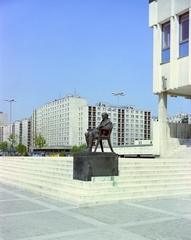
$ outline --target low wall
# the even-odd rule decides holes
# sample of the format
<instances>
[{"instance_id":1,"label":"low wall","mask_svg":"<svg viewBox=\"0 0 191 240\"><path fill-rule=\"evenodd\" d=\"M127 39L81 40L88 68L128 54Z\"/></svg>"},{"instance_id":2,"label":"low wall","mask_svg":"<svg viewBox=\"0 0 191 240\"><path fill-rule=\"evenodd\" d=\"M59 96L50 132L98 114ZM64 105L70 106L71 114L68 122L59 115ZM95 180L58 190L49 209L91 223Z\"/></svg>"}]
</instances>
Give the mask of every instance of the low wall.
<instances>
[{"instance_id":1,"label":"low wall","mask_svg":"<svg viewBox=\"0 0 191 240\"><path fill-rule=\"evenodd\" d=\"M160 143L160 126L158 121L154 121L153 124L153 153L155 156L160 155L160 145L163 145L166 149L166 154L174 149L178 148L177 147L185 142L185 140L191 138L191 124L179 123L167 123L166 133L166 137L163 143Z\"/></svg>"},{"instance_id":2,"label":"low wall","mask_svg":"<svg viewBox=\"0 0 191 240\"><path fill-rule=\"evenodd\" d=\"M173 138L186 139L191 138L191 124L179 123L167 123L167 138Z\"/></svg>"}]
</instances>

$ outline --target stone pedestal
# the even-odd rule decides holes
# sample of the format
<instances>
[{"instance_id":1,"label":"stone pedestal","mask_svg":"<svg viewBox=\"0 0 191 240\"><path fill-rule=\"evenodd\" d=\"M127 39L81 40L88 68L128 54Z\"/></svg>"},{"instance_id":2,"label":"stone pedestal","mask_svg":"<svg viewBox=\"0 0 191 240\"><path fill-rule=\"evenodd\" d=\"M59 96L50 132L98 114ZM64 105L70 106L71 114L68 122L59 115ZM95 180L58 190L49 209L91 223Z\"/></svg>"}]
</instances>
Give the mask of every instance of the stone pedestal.
<instances>
[{"instance_id":1,"label":"stone pedestal","mask_svg":"<svg viewBox=\"0 0 191 240\"><path fill-rule=\"evenodd\" d=\"M117 154L112 152L111 153L103 152L105 153L99 152L79 152L81 153L76 153L74 154L73 167L73 179L75 179L85 181L91 181L91 177L102 176L118 176L118 156Z\"/></svg>"}]
</instances>

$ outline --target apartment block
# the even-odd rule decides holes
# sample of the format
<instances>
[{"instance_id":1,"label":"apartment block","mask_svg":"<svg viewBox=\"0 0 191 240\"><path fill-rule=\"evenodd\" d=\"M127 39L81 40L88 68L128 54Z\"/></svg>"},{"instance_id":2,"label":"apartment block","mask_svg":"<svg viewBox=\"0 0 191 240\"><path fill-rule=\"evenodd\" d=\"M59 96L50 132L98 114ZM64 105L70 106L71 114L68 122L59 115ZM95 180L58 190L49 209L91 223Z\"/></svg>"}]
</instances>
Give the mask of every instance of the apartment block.
<instances>
[{"instance_id":1,"label":"apartment block","mask_svg":"<svg viewBox=\"0 0 191 240\"><path fill-rule=\"evenodd\" d=\"M33 138L39 134L41 134L45 138L47 143L50 147L59 146L67 146L78 145L79 141L79 116L78 112L79 107L83 107L83 106L87 105L87 100L78 96L69 95L66 97L61 99L55 100L44 105L34 111L32 116L31 125L31 142L33 142Z\"/></svg>"},{"instance_id":2,"label":"apartment block","mask_svg":"<svg viewBox=\"0 0 191 240\"><path fill-rule=\"evenodd\" d=\"M7 114L4 113L0 111L0 125L4 125L8 124L8 119Z\"/></svg>"},{"instance_id":3,"label":"apartment block","mask_svg":"<svg viewBox=\"0 0 191 240\"><path fill-rule=\"evenodd\" d=\"M152 139L151 120L151 111L138 110L133 106L114 107L107 103L98 103L94 105L88 105L87 100L78 96L69 95L65 98L53 101L44 105L33 112L31 123L31 136L35 137L37 134L41 133L46 140L49 147L60 146L67 146L80 145L85 143L85 137L84 135L87 129L92 129L99 125L102 119L101 114L106 111L114 125L111 137L112 139L113 146L124 146L134 144L134 140L147 140Z\"/></svg>"},{"instance_id":4,"label":"apartment block","mask_svg":"<svg viewBox=\"0 0 191 240\"><path fill-rule=\"evenodd\" d=\"M9 135L10 131L10 125L0 125L0 143L7 141L8 141L8 138L10 134Z\"/></svg>"}]
</instances>

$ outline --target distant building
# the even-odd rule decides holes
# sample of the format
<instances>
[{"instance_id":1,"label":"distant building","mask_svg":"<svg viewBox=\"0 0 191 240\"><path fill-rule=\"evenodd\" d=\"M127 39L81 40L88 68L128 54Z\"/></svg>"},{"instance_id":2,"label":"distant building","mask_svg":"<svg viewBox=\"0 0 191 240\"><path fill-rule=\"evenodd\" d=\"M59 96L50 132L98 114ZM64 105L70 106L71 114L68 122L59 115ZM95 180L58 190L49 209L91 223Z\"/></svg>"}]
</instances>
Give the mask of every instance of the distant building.
<instances>
[{"instance_id":1,"label":"distant building","mask_svg":"<svg viewBox=\"0 0 191 240\"><path fill-rule=\"evenodd\" d=\"M147 110L138 110L133 106L127 105L118 107L112 106L108 103L103 103L101 102L94 105L87 105L87 99L72 95L68 95L67 97L50 102L42 106L34 111L31 118L17 121L12 124L12 133L18 136L17 141L28 147L28 149L35 149L33 139L40 133L46 140L49 149L54 149L58 148L65 149L69 149L74 145L78 146L85 143L85 133L88 129L92 129L98 126L102 119L101 114L106 111L114 125L111 136L111 140L114 147L131 145L140 140L152 140L152 129L151 112ZM9 136L10 129L10 125L0 126L0 141L6 141Z\"/></svg>"},{"instance_id":2,"label":"distant building","mask_svg":"<svg viewBox=\"0 0 191 240\"><path fill-rule=\"evenodd\" d=\"M12 129L13 134L15 134L18 138L18 143L20 143L26 146L28 149L28 151L31 144L31 120L30 118L26 118L21 120L20 120L13 123L13 131Z\"/></svg>"},{"instance_id":3,"label":"distant building","mask_svg":"<svg viewBox=\"0 0 191 240\"><path fill-rule=\"evenodd\" d=\"M35 110L33 113L31 121L31 144L34 137L41 133L44 138L46 139L48 146L52 147L59 146L67 146L80 145L85 143L85 132L90 128L95 128L102 121L101 114L106 111L114 125L111 137L112 139L113 146L125 146L133 144L135 140L147 140L152 139L151 118L151 112L146 110L138 110L133 106L129 106L117 107L111 106L107 103L100 103L93 105L88 105L87 100L78 96L70 95L64 98L50 102Z\"/></svg>"},{"instance_id":4,"label":"distant building","mask_svg":"<svg viewBox=\"0 0 191 240\"><path fill-rule=\"evenodd\" d=\"M182 112L181 112L177 114L173 117L168 117L168 122L181 123L186 123L191 124L191 114L186 113Z\"/></svg>"},{"instance_id":5,"label":"distant building","mask_svg":"<svg viewBox=\"0 0 191 240\"><path fill-rule=\"evenodd\" d=\"M10 125L0 125L0 143L7 141L8 141L8 137L10 136L9 132L10 134Z\"/></svg>"}]
</instances>

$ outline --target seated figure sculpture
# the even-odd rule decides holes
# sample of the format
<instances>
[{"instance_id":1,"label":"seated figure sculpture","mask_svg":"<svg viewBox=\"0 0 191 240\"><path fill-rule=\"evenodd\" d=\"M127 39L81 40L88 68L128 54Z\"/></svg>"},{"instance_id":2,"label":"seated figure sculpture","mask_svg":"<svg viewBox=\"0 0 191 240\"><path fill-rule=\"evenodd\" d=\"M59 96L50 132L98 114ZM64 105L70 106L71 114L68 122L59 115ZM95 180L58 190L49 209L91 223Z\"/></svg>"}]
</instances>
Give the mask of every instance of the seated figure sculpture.
<instances>
[{"instance_id":1,"label":"seated figure sculpture","mask_svg":"<svg viewBox=\"0 0 191 240\"><path fill-rule=\"evenodd\" d=\"M96 139L98 139L100 132L100 130L103 136L107 136L111 130L113 126L113 125L109 118L108 119L108 115L105 111L103 114L102 112L102 120L100 124L99 124L97 128L93 129L88 129L88 131L89 132L85 133L86 143L87 141L87 147L85 151L87 152L91 152L92 150L93 141Z\"/></svg>"}]
</instances>

